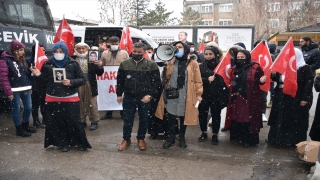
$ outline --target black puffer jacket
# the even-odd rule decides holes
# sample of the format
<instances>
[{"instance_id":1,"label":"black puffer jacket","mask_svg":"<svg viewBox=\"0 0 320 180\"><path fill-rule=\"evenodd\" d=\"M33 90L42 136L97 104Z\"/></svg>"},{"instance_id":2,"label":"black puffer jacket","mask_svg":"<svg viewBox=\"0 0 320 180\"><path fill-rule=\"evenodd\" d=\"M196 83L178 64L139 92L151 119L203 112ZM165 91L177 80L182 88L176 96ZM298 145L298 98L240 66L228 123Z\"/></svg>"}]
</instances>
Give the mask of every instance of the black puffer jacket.
<instances>
[{"instance_id":1,"label":"black puffer jacket","mask_svg":"<svg viewBox=\"0 0 320 180\"><path fill-rule=\"evenodd\" d=\"M315 70L320 68L320 55L319 44L317 43L312 43L310 46L304 47L302 49L303 54L305 62L308 64L313 72L313 74Z\"/></svg>"},{"instance_id":2,"label":"black puffer jacket","mask_svg":"<svg viewBox=\"0 0 320 180\"><path fill-rule=\"evenodd\" d=\"M41 70L41 75L36 79L42 83L45 84L46 88L46 94L57 97L64 97L72 95L76 93L78 93L78 87L84 84L85 82L85 78L83 73L79 65L75 60L70 57L69 56L68 62L61 68L65 68L66 72L66 79L70 79L71 86L66 86L61 83L55 83L54 80L53 72L53 68L56 68L52 61L52 59L48 60L43 66Z\"/></svg>"}]
</instances>

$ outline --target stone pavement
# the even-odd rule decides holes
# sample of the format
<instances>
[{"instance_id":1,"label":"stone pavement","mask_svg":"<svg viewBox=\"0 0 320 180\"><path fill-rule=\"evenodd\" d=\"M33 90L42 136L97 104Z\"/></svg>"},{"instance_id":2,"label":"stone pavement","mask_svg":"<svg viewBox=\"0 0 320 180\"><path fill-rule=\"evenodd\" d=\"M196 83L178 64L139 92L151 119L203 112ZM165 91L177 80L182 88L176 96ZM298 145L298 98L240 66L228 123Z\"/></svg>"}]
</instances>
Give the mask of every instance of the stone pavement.
<instances>
[{"instance_id":1,"label":"stone pavement","mask_svg":"<svg viewBox=\"0 0 320 180\"><path fill-rule=\"evenodd\" d=\"M200 130L199 126L192 126L187 128L186 140L188 145L187 149L180 149L177 144L168 149L161 149L164 142L164 137L160 136L155 140L150 140L148 134L146 138L147 148L145 151L141 151L137 148L135 136L136 135L138 122L136 116L133 130L131 146L124 152L118 152L117 149L122 140L122 121L118 112L115 110L113 119L100 121L98 130L90 131L88 126L86 129L88 139L93 148L89 151L83 152L75 148L66 153L61 152L56 147L43 148L44 134L45 129L38 129L38 132L27 138L24 138L15 136L15 129L12 122L10 113L5 113L0 115L0 178L5 180L10 179L44 179L48 180L59 179L152 179L156 180L169 179L205 179L229 179L233 180L246 179L258 179L267 180L272 179L276 180L281 179L306 179L310 166L302 163L298 162L298 153L285 148L269 145L264 142L267 136L269 128L265 122L260 134L260 143L259 147L244 148L240 145L234 145L229 143L229 132L220 132L219 135L220 144L216 146L211 145L211 132L207 142L200 143L196 141L200 134ZM315 93L314 103L310 112L310 127L313 120L314 112L316 104L317 95ZM224 119L225 109L222 114L222 122ZM266 116L269 116L269 108ZM104 113L100 111L100 116Z\"/></svg>"}]
</instances>

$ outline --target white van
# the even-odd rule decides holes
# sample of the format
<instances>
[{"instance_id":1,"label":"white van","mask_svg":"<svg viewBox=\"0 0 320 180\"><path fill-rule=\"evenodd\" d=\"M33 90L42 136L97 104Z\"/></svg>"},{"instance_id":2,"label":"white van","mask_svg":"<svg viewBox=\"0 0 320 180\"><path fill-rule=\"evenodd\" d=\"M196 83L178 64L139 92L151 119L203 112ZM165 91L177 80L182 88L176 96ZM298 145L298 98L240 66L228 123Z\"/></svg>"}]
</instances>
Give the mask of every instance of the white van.
<instances>
[{"instance_id":1,"label":"white van","mask_svg":"<svg viewBox=\"0 0 320 180\"><path fill-rule=\"evenodd\" d=\"M93 46L98 46L98 45L103 43L104 42L108 42L108 39L112 36L116 36L120 38L122 34L123 26L118 26L106 24L101 24L98 26L70 26L74 34L75 42L75 44L80 42L84 42L88 44L90 47ZM133 42L134 43L140 41L147 45L149 45L154 48L158 48L158 43L157 43L153 40L151 36L148 35L140 30L133 28L130 27L130 32Z\"/></svg>"}]
</instances>

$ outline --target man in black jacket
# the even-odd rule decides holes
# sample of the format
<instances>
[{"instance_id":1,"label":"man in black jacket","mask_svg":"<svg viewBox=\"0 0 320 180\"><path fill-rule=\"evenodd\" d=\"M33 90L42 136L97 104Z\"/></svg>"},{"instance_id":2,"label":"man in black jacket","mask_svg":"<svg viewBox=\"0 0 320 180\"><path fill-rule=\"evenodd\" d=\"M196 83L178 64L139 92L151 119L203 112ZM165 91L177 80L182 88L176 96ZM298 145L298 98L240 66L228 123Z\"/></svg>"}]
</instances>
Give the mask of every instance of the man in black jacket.
<instances>
[{"instance_id":1,"label":"man in black jacket","mask_svg":"<svg viewBox=\"0 0 320 180\"><path fill-rule=\"evenodd\" d=\"M103 63L99 60L100 61L95 61L92 63L88 63L88 54L89 46L85 43L79 43L75 45L75 55L77 55L73 57L79 64L85 76L86 80L85 84L81 86L79 86L78 93L79 91L80 105L80 115L81 121L84 127L86 127L86 117L88 116L91 123L90 130L96 130L98 127L99 118L98 114L99 115L97 107L97 97L98 93L96 75L101 76L105 70L102 68L97 67Z\"/></svg>"},{"instance_id":2,"label":"man in black jacket","mask_svg":"<svg viewBox=\"0 0 320 180\"><path fill-rule=\"evenodd\" d=\"M136 108L138 108L139 118L139 127L137 135L138 145L139 149L142 150L146 149L146 145L144 140L146 132L148 127L149 117L149 113L151 106L150 99L158 95L158 88L161 82L160 80L160 76L157 64L153 61L148 60L143 58L146 48L142 42L135 43L133 48L132 57L121 62L118 70L117 79L117 91L116 89L117 99L118 103L123 103L123 140L118 149L120 151L125 150L131 143L131 134L134 120L134 116L136 112Z\"/></svg>"},{"instance_id":3,"label":"man in black jacket","mask_svg":"<svg viewBox=\"0 0 320 180\"><path fill-rule=\"evenodd\" d=\"M306 37L301 38L299 44L303 53L304 59L306 63L307 64L309 65L312 71L314 76L315 76L315 71L320 68L320 55L319 44L314 42L313 42L311 38L306 36Z\"/></svg>"}]
</instances>

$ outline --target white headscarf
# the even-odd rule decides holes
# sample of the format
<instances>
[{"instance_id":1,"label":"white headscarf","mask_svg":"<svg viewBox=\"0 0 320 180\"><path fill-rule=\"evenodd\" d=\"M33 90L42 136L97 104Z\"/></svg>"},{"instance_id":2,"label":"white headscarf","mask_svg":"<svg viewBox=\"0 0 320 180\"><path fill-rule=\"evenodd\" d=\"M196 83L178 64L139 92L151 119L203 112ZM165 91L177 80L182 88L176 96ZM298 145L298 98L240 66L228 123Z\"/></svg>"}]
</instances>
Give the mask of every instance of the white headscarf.
<instances>
[{"instance_id":1,"label":"white headscarf","mask_svg":"<svg viewBox=\"0 0 320 180\"><path fill-rule=\"evenodd\" d=\"M87 50L86 53L82 54L81 54L77 51L77 47L86 47L88 51L89 49L91 48L85 43L80 43L82 42L78 43L75 45L74 52L74 54L79 57L82 58L86 57L88 53L88 52Z\"/></svg>"},{"instance_id":2,"label":"white headscarf","mask_svg":"<svg viewBox=\"0 0 320 180\"><path fill-rule=\"evenodd\" d=\"M302 67L306 65L306 64L302 53L300 49L296 48L294 48L296 56L296 66L298 70L301 66Z\"/></svg>"}]
</instances>

